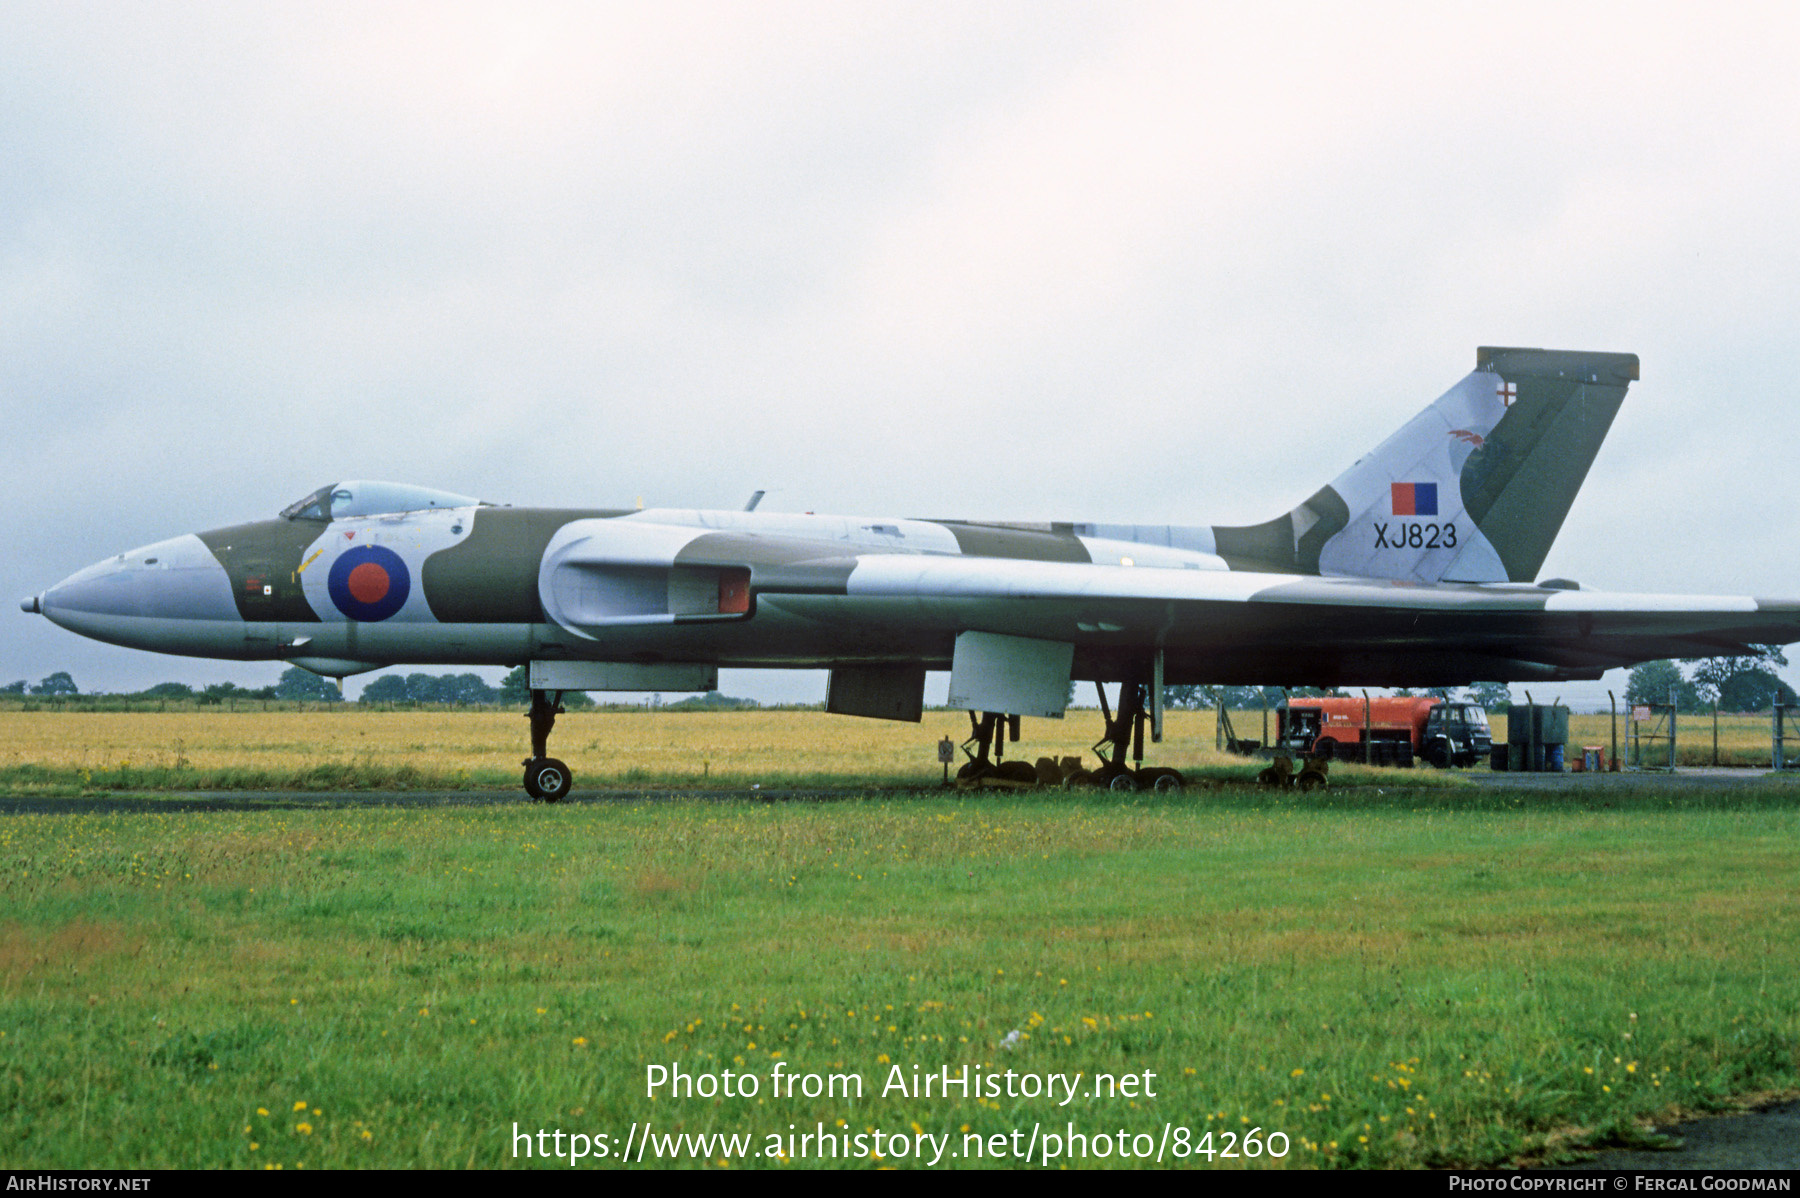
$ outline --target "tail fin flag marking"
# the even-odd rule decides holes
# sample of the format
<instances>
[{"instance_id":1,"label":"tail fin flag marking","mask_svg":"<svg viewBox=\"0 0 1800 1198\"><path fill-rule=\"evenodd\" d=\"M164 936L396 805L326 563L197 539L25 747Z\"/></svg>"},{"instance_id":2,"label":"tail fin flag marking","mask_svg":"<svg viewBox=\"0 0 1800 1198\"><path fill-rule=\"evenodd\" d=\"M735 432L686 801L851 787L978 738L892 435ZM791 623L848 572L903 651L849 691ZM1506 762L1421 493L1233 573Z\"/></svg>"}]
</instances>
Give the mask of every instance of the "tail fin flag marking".
<instances>
[{"instance_id":1,"label":"tail fin flag marking","mask_svg":"<svg viewBox=\"0 0 1800 1198\"><path fill-rule=\"evenodd\" d=\"M1396 516L1434 516L1438 514L1437 497L1437 484L1432 482L1391 483L1392 514Z\"/></svg>"}]
</instances>

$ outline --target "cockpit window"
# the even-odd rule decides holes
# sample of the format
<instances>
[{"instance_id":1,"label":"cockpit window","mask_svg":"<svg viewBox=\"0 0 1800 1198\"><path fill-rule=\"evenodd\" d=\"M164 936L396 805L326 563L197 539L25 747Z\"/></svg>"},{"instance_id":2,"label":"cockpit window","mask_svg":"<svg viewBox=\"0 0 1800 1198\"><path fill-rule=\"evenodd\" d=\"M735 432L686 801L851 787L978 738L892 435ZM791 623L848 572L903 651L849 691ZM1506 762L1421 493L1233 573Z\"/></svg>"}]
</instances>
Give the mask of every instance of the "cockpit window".
<instances>
[{"instance_id":1,"label":"cockpit window","mask_svg":"<svg viewBox=\"0 0 1800 1198\"><path fill-rule=\"evenodd\" d=\"M288 506L279 513L280 517L288 519L329 520L331 507L330 494L333 488L328 486L316 491Z\"/></svg>"},{"instance_id":2,"label":"cockpit window","mask_svg":"<svg viewBox=\"0 0 1800 1198\"><path fill-rule=\"evenodd\" d=\"M280 514L283 518L325 521L336 519L435 509L476 506L482 502L474 498L433 489L391 482L354 480L329 485L321 488L284 509Z\"/></svg>"}]
</instances>

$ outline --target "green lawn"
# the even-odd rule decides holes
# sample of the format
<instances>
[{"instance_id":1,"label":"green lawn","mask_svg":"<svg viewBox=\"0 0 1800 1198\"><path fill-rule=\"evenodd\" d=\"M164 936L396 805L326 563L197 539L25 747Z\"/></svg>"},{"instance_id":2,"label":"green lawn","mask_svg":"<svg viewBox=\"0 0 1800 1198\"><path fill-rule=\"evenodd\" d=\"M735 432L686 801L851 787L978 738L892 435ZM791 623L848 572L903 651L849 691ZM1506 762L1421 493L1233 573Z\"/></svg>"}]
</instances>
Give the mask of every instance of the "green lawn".
<instances>
[{"instance_id":1,"label":"green lawn","mask_svg":"<svg viewBox=\"0 0 1800 1198\"><path fill-rule=\"evenodd\" d=\"M1285 1157L1213 1158L1212 1164L1413 1166L1500 1163L1586 1133L1627 1132L1636 1118L1796 1084L1800 1060L1800 787L1777 783L1690 795L1665 785L1580 799L1450 792L1267 794L942 796L777 804L694 801L578 806L0 818L0 1165L15 1168L500 1166L514 1164L514 1129L582 1132L598 1165L614 1165L627 1134L745 1133L760 1154L772 1134L889 1135L878 1162L908 1165L948 1133L946 1166L1015 1129L1041 1160L1051 1133L1105 1136L1111 1153L1048 1162L1119 1166L1121 1151L1288 1141ZM1082 1074L1080 1097L882 1095L895 1065L905 1078L967 1067L993 1078ZM689 1076L756 1078L756 1096L647 1096L647 1069L678 1063ZM861 1098L772 1094L775 1072L860 1078ZM1092 1098L1093 1074L1138 1078L1133 1093ZM783 1141L790 1158L729 1161L796 1168L818 1162Z\"/></svg>"}]
</instances>

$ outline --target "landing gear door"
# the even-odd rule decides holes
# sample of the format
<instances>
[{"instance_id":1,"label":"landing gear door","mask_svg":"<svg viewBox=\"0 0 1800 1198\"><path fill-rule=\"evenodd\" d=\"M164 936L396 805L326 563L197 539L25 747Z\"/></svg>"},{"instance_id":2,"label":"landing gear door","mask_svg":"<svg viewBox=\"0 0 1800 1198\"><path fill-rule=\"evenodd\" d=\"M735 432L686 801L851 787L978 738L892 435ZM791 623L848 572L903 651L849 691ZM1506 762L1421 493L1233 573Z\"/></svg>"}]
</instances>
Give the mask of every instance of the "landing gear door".
<instances>
[{"instance_id":1,"label":"landing gear door","mask_svg":"<svg viewBox=\"0 0 1800 1198\"><path fill-rule=\"evenodd\" d=\"M1068 698L1074 651L1073 644L972 631L959 634L955 642L948 702L953 708L1062 719Z\"/></svg>"}]
</instances>

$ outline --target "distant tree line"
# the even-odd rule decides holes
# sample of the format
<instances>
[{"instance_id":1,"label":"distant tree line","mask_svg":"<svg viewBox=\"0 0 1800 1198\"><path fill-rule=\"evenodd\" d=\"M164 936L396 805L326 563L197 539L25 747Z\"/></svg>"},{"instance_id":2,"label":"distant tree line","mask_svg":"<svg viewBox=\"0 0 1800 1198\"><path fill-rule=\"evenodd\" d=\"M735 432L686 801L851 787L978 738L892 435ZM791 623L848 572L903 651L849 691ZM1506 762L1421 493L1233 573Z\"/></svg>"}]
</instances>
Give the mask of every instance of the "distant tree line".
<instances>
[{"instance_id":1,"label":"distant tree line","mask_svg":"<svg viewBox=\"0 0 1800 1198\"><path fill-rule=\"evenodd\" d=\"M474 673L435 675L422 673L381 675L369 681L358 698L360 704L477 706L494 704L523 707L530 703L528 670L523 665L512 670L497 689ZM142 691L111 696L116 699L191 702L203 705L223 705L240 701L273 701L335 703L344 701L337 683L298 667L288 667L274 685L250 689L227 681L196 687L180 682L161 682ZM0 695L59 697L81 694L69 672L56 672L32 686L24 679L0 687ZM758 708L756 700L730 697L713 692L665 704L653 699L652 706L670 710L720 710ZM596 707L594 699L584 691L564 692L561 701L566 710Z\"/></svg>"},{"instance_id":2,"label":"distant tree line","mask_svg":"<svg viewBox=\"0 0 1800 1198\"><path fill-rule=\"evenodd\" d=\"M1795 690L1773 673L1775 667L1789 664L1780 646L1758 645L1752 655L1683 659L1694 668L1687 672L1674 660L1648 662L1631 670L1625 698L1632 705L1668 704L1672 693L1678 712L1691 713L1709 709L1716 703L1720 709L1735 712L1768 711L1775 703L1792 704L1798 701Z\"/></svg>"},{"instance_id":3,"label":"distant tree line","mask_svg":"<svg viewBox=\"0 0 1800 1198\"><path fill-rule=\"evenodd\" d=\"M1210 709L1222 702L1228 710L1252 710L1266 705L1272 708L1290 698L1341 697L1347 693L1339 688L1294 687L1205 686L1184 684L1165 687L1165 700L1170 707L1192 709ZM1510 691L1504 683L1476 683L1460 694L1453 688L1436 688L1422 693L1447 700L1477 703L1488 709L1504 707L1510 702ZM1416 692L1403 688L1393 693L1400 697L1412 697Z\"/></svg>"},{"instance_id":4,"label":"distant tree line","mask_svg":"<svg viewBox=\"0 0 1800 1198\"><path fill-rule=\"evenodd\" d=\"M335 685L327 680L297 667L289 667L275 685L258 688L243 687L231 682L209 684L198 688L179 682L162 682L138 692L125 692L113 697L127 699L192 701L204 705L218 705L237 700L339 701L341 697ZM81 692L68 672L55 672L33 687L22 680L0 687L0 694L47 696L78 696Z\"/></svg>"},{"instance_id":5,"label":"distant tree line","mask_svg":"<svg viewBox=\"0 0 1800 1198\"><path fill-rule=\"evenodd\" d=\"M131 697L167 700L191 700L203 705L219 705L239 701L291 701L340 702L342 697L335 684L328 680L298 667L288 667L274 685L258 688L243 687L230 682L208 684L198 688L177 682L166 682L155 685Z\"/></svg>"},{"instance_id":6,"label":"distant tree line","mask_svg":"<svg viewBox=\"0 0 1800 1198\"><path fill-rule=\"evenodd\" d=\"M479 675L472 673L437 675L414 673L405 676L390 674L377 677L365 686L358 700L362 704L392 703L456 705L460 706L494 704L500 700L500 691L486 682Z\"/></svg>"},{"instance_id":7,"label":"distant tree line","mask_svg":"<svg viewBox=\"0 0 1800 1198\"><path fill-rule=\"evenodd\" d=\"M1790 664L1779 646L1765 645L1749 655L1685 659L1685 664L1669 660L1648 662L1630 671L1625 697L1630 704L1667 704L1673 691L1678 710L1687 714L1711 709L1715 701L1721 710L1736 712L1768 711L1775 703L1799 703L1795 690L1775 674L1775 668ZM1164 688L1167 704L1175 708L1210 709L1222 702L1228 710L1252 710L1266 704L1272 708L1286 697L1338 695L1343 691L1305 688L1175 685ZM1480 682L1460 691L1433 688L1422 693L1450 700L1476 703L1490 711L1504 711L1512 702L1510 687L1502 682ZM1400 688L1393 694L1408 697L1416 692Z\"/></svg>"},{"instance_id":8,"label":"distant tree line","mask_svg":"<svg viewBox=\"0 0 1800 1198\"><path fill-rule=\"evenodd\" d=\"M66 672L55 672L44 678L35 686L28 685L27 681L22 679L13 682L0 689L0 693L22 695L53 696L76 695L79 691L70 674Z\"/></svg>"},{"instance_id":9,"label":"distant tree line","mask_svg":"<svg viewBox=\"0 0 1800 1198\"><path fill-rule=\"evenodd\" d=\"M728 696L715 691L687 697L678 701L662 705L664 710L681 711L747 710L760 708L761 704L757 700Z\"/></svg>"},{"instance_id":10,"label":"distant tree line","mask_svg":"<svg viewBox=\"0 0 1800 1198\"><path fill-rule=\"evenodd\" d=\"M1720 709L1737 712L1767 711L1774 703L1800 703L1794 689L1773 672L1789 663L1780 646L1765 645L1750 655L1684 659L1690 670L1673 660L1647 662L1631 670L1624 698L1631 704L1667 704L1672 691L1678 711L1689 713L1709 709L1716 702ZM359 703L525 706L531 700L526 666L513 669L496 689L474 673L383 675L365 685ZM121 698L190 701L209 706L239 701L272 700L331 703L343 701L336 683L298 667L289 667L272 687L246 688L227 681L198 687L167 681ZM1165 699L1170 708L1251 710L1266 705L1273 708L1287 698L1341 695L1341 690L1306 687L1289 688L1182 684L1165 687ZM63 697L81 694L70 673L58 670L32 685L22 678L0 687L0 695ZM1510 689L1502 682L1475 683L1460 694L1443 688L1425 692L1443 698L1476 703L1493 712L1511 704ZM711 693L667 704L668 708L714 710L760 706L754 701ZM587 692L566 692L561 700L568 710L595 706ZM1394 692L1402 696L1414 693L1404 689Z\"/></svg>"}]
</instances>

